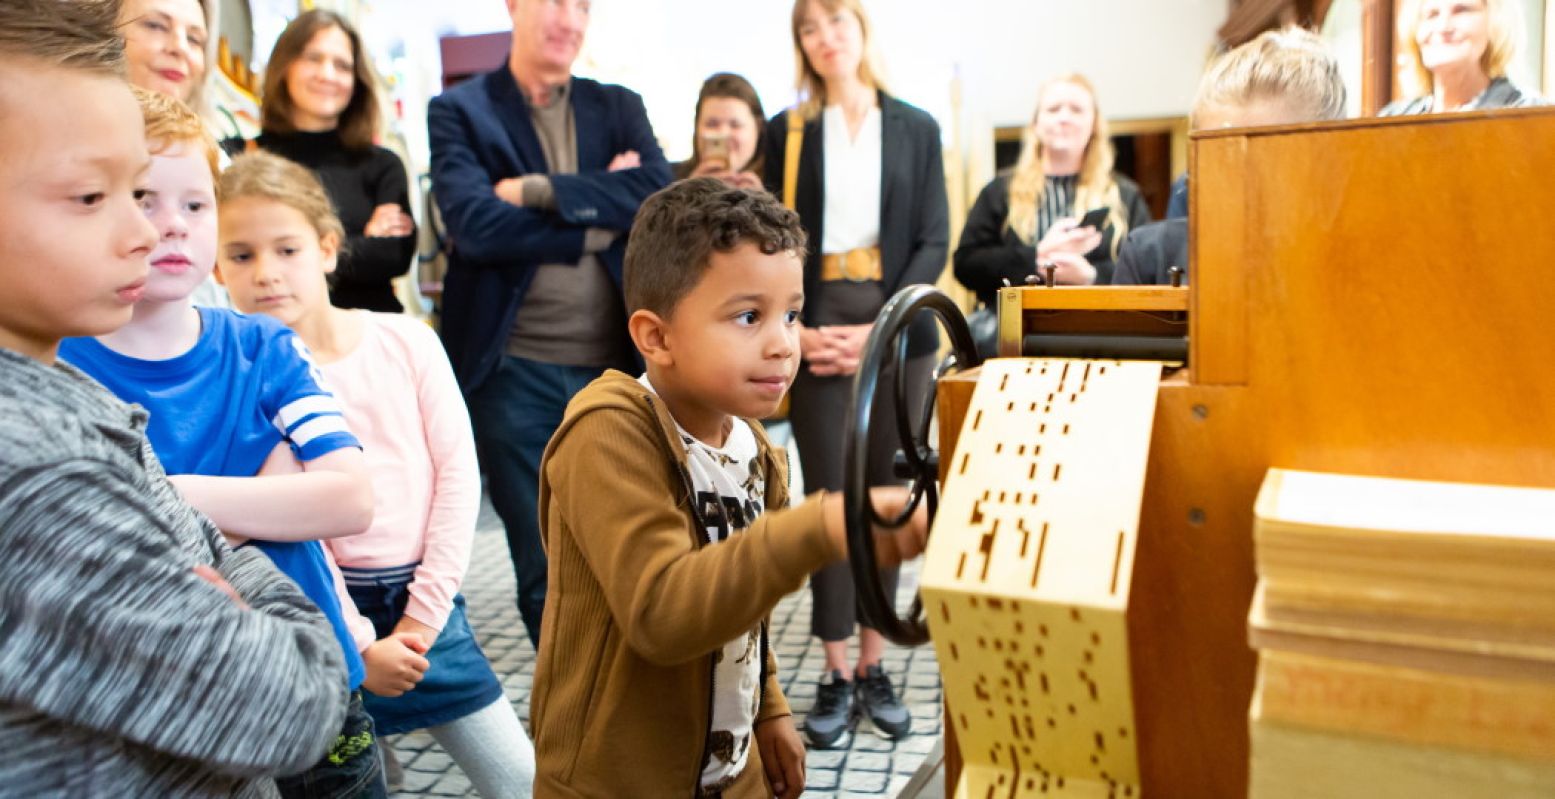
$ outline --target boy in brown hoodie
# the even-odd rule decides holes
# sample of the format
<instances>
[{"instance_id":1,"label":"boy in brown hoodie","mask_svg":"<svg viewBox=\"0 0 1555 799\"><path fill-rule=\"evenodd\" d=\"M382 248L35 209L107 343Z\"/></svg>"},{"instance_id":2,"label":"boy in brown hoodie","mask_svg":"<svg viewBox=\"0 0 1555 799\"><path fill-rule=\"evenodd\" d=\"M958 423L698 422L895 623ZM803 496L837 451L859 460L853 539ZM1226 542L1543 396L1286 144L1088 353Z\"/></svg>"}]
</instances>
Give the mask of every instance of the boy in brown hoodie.
<instances>
[{"instance_id":1,"label":"boy in brown hoodie","mask_svg":"<svg viewBox=\"0 0 1555 799\"><path fill-rule=\"evenodd\" d=\"M787 460L752 420L774 412L798 368L804 235L797 216L764 192L730 189L714 178L682 181L648 198L637 216L624 265L630 335L647 364L642 378L609 371L574 397L542 460L539 503L543 538L549 557L549 583L531 706L537 757L536 796L798 796L804 787L804 751L781 691L767 637L767 617L780 598L800 588L806 575L846 553L841 496L818 494L789 509ZM911 557L922 551L927 525L921 512L904 529L876 532L882 561ZM874 502L886 517L903 505L905 491L876 488Z\"/></svg>"}]
</instances>

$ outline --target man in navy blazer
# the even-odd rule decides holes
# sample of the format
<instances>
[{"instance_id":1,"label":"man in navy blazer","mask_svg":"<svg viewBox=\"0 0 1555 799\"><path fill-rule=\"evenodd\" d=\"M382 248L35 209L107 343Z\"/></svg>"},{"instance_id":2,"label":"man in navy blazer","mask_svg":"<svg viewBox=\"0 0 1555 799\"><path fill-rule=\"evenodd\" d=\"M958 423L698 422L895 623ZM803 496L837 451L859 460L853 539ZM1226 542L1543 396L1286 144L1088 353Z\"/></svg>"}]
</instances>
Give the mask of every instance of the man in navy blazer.
<instances>
[{"instance_id":1,"label":"man in navy blazer","mask_svg":"<svg viewBox=\"0 0 1555 799\"><path fill-rule=\"evenodd\" d=\"M626 332L621 286L626 237L640 202L669 182L672 173L655 139L640 96L626 89L570 75L587 27L590 0L506 0L514 28L508 65L456 87L431 100L428 115L434 189L452 246L443 294L442 338L467 399L493 505L505 525L518 584L518 606L530 638L538 646L546 583L546 560L538 533L538 467L544 449L572 395L609 367L636 369L636 356Z\"/></svg>"}]
</instances>

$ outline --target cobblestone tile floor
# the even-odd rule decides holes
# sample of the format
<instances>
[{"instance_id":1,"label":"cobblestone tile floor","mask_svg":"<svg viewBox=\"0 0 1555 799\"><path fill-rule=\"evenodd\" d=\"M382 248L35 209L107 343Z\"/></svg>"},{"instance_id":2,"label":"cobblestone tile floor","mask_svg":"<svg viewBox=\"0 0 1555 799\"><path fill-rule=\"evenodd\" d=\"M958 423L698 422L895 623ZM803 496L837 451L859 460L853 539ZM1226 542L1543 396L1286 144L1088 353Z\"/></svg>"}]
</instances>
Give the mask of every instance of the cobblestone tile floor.
<instances>
[{"instance_id":1,"label":"cobblestone tile floor","mask_svg":"<svg viewBox=\"0 0 1555 799\"><path fill-rule=\"evenodd\" d=\"M884 657L885 668L914 718L913 735L895 743L876 736L865 722L847 750L812 751L807 755L807 796L819 799L896 796L941 735L941 685L933 648L900 649L891 646ZM483 509L470 569L464 585L470 620L513 705L527 728L530 690L535 656L516 610L513 574L500 524L487 503ZM820 643L809 635L810 595L806 589L783 600L774 614L772 640L779 659L784 690L795 710L797 725L813 699L824 661ZM397 796L477 797L463 773L426 733L410 733L390 739L405 775ZM917 583L916 568L903 569L901 598L909 598Z\"/></svg>"}]
</instances>

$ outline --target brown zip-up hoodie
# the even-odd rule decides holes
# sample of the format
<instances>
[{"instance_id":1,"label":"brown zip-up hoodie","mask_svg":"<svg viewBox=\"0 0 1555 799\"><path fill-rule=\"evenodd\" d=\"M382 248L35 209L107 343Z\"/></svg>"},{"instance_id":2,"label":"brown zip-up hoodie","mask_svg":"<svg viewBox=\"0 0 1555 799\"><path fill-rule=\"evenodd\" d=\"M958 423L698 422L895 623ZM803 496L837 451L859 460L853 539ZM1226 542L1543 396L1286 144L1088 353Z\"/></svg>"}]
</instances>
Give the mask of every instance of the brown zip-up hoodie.
<instances>
[{"instance_id":1,"label":"brown zip-up hoodie","mask_svg":"<svg viewBox=\"0 0 1555 799\"><path fill-rule=\"evenodd\" d=\"M798 589L807 575L840 556L826 535L818 496L788 509L788 461L753 424L766 476L766 512L743 532L704 549L704 525L695 512L686 454L664 402L630 376L610 370L574 397L541 462L539 508L542 536L549 558L549 582L531 704L537 758L536 797L694 797L698 792L710 724L714 651L759 624L764 655L762 698L756 721L790 714L767 641L767 617L781 597ZM752 745L744 772L722 794L728 798L770 796L757 747Z\"/></svg>"}]
</instances>

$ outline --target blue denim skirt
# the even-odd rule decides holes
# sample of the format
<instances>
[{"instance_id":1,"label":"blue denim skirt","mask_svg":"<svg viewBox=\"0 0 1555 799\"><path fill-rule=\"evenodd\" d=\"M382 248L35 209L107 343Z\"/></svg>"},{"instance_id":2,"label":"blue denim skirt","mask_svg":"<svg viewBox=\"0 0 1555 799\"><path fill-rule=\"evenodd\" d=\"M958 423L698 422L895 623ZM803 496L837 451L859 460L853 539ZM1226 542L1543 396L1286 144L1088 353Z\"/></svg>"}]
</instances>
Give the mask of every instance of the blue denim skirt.
<instances>
[{"instance_id":1,"label":"blue denim skirt","mask_svg":"<svg viewBox=\"0 0 1555 799\"><path fill-rule=\"evenodd\" d=\"M467 716L488 706L503 696L503 689L473 634L466 617L464 596L456 595L454 607L434 645L426 655L431 665L414 689L398 697L380 697L364 691L364 702L379 735L392 735L444 724ZM389 635L404 613L409 597L408 589L415 569L413 565L384 569L356 569L341 567L348 591L361 614L372 622L379 638Z\"/></svg>"}]
</instances>

